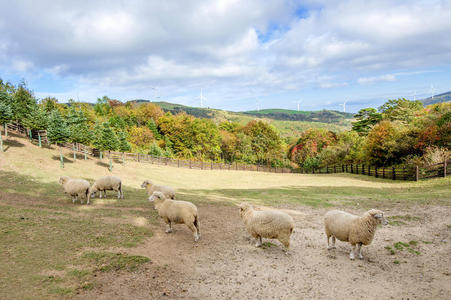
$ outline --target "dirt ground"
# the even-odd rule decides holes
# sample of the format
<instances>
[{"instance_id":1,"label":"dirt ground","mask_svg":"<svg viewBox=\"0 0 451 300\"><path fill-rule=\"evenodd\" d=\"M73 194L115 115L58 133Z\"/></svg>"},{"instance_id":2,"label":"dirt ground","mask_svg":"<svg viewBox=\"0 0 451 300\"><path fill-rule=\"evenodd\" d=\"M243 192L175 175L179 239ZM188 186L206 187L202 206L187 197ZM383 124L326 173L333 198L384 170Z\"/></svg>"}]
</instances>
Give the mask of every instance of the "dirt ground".
<instances>
[{"instance_id":1,"label":"dirt ground","mask_svg":"<svg viewBox=\"0 0 451 300\"><path fill-rule=\"evenodd\" d=\"M272 240L262 248L254 248L254 242L247 233L239 216L238 207L222 205L199 205L202 238L197 244L193 242L192 235L185 225L176 225L172 234L166 234L164 224L160 219L154 229L155 234L139 247L131 249L116 249L151 258L152 263L137 273L109 273L99 275L97 288L80 295L81 298L113 299L154 299L158 298L173 299L317 299L451 299L451 235L451 207L415 207L408 210L393 209L384 213L389 216L416 216L412 219L404 218L401 224L385 226L377 231L373 243L363 250L364 259L352 261L348 257L351 245L337 241L337 250L327 250L322 216L327 210L302 207L287 207L286 211L295 218L296 226L291 242L291 249L288 255L283 252L280 243ZM409 245L398 249L394 245L399 242ZM392 254L385 247L390 247L396 252ZM359 214L363 211L353 211Z\"/></svg>"}]
</instances>

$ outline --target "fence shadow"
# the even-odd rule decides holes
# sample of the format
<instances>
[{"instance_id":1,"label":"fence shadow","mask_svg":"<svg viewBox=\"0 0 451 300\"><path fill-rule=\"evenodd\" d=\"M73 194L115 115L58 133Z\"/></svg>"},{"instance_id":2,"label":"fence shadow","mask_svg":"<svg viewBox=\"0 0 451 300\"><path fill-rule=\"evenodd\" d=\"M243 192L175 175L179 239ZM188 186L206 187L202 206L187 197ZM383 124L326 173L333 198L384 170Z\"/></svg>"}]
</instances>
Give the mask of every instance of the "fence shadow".
<instances>
[{"instance_id":1,"label":"fence shadow","mask_svg":"<svg viewBox=\"0 0 451 300\"><path fill-rule=\"evenodd\" d=\"M74 163L74 161L70 159L65 156L63 156L64 159L64 163L70 163L68 164ZM53 160L60 161L60 156L58 155L53 155L52 158Z\"/></svg>"},{"instance_id":2,"label":"fence shadow","mask_svg":"<svg viewBox=\"0 0 451 300\"><path fill-rule=\"evenodd\" d=\"M6 152L11 147L23 147L26 145L14 139L3 139L4 151Z\"/></svg>"},{"instance_id":3,"label":"fence shadow","mask_svg":"<svg viewBox=\"0 0 451 300\"><path fill-rule=\"evenodd\" d=\"M101 161L97 161L96 164L103 167L109 167L109 164L107 163L105 163Z\"/></svg>"}]
</instances>

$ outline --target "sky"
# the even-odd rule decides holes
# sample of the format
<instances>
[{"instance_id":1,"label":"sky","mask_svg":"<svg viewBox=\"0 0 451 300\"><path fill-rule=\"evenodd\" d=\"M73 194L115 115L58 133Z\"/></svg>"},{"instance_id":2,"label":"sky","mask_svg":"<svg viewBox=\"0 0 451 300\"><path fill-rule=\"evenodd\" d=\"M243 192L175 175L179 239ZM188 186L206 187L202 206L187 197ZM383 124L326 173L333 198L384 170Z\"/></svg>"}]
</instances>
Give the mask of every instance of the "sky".
<instances>
[{"instance_id":1,"label":"sky","mask_svg":"<svg viewBox=\"0 0 451 300\"><path fill-rule=\"evenodd\" d=\"M364 107L378 107L387 100L400 97L420 99L451 90L451 0L402 1L370 0L310 0L306 1L286 0L215 0L167 1L139 0L117 1L110 0L48 1L17 1L2 1L0 15L0 79L16 84L24 80L39 100L52 95L64 103L69 99L92 102L105 95L122 101L141 99L172 102L192 106L201 106L200 95L202 89L203 106L236 111L277 108L310 110L326 109L343 110L343 104L346 100L346 111L355 112Z\"/></svg>"}]
</instances>

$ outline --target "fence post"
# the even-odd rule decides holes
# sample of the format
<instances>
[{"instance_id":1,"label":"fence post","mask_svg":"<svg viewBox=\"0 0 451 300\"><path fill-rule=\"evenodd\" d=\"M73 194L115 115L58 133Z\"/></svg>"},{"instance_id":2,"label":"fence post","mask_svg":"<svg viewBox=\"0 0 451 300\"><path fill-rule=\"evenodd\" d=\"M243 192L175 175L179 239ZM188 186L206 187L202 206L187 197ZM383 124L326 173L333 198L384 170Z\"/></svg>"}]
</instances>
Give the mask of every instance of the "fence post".
<instances>
[{"instance_id":1,"label":"fence post","mask_svg":"<svg viewBox=\"0 0 451 300\"><path fill-rule=\"evenodd\" d=\"M84 149L84 160L87 160L87 151L88 150Z\"/></svg>"},{"instance_id":2,"label":"fence post","mask_svg":"<svg viewBox=\"0 0 451 300\"><path fill-rule=\"evenodd\" d=\"M76 155L75 142L73 145L73 156L75 162L76 159Z\"/></svg>"},{"instance_id":3,"label":"fence post","mask_svg":"<svg viewBox=\"0 0 451 300\"><path fill-rule=\"evenodd\" d=\"M38 132L38 139L39 147L43 148L42 147L41 138L39 131Z\"/></svg>"},{"instance_id":4,"label":"fence post","mask_svg":"<svg viewBox=\"0 0 451 300\"><path fill-rule=\"evenodd\" d=\"M371 176L371 167L369 164L368 169L368 175Z\"/></svg>"},{"instance_id":5,"label":"fence post","mask_svg":"<svg viewBox=\"0 0 451 300\"><path fill-rule=\"evenodd\" d=\"M382 172L383 178L385 178L385 168L384 166Z\"/></svg>"},{"instance_id":6,"label":"fence post","mask_svg":"<svg viewBox=\"0 0 451 300\"><path fill-rule=\"evenodd\" d=\"M0 131L0 152L4 152L3 148L3 144L2 135Z\"/></svg>"},{"instance_id":7,"label":"fence post","mask_svg":"<svg viewBox=\"0 0 451 300\"><path fill-rule=\"evenodd\" d=\"M211 163L211 170L213 170L213 160Z\"/></svg>"},{"instance_id":8,"label":"fence post","mask_svg":"<svg viewBox=\"0 0 451 300\"><path fill-rule=\"evenodd\" d=\"M201 168L203 171L203 161L201 161Z\"/></svg>"},{"instance_id":9,"label":"fence post","mask_svg":"<svg viewBox=\"0 0 451 300\"><path fill-rule=\"evenodd\" d=\"M238 170L238 163L236 161L236 170Z\"/></svg>"},{"instance_id":10,"label":"fence post","mask_svg":"<svg viewBox=\"0 0 451 300\"><path fill-rule=\"evenodd\" d=\"M444 172L443 175L444 173L443 177L446 177L447 175L447 160L445 157L444 164Z\"/></svg>"},{"instance_id":11,"label":"fence post","mask_svg":"<svg viewBox=\"0 0 451 300\"><path fill-rule=\"evenodd\" d=\"M353 175L354 171L353 164L351 164L351 172Z\"/></svg>"},{"instance_id":12,"label":"fence post","mask_svg":"<svg viewBox=\"0 0 451 300\"><path fill-rule=\"evenodd\" d=\"M180 159L177 159L177 165L179 169L180 166Z\"/></svg>"},{"instance_id":13,"label":"fence post","mask_svg":"<svg viewBox=\"0 0 451 300\"><path fill-rule=\"evenodd\" d=\"M418 181L419 179L419 169L418 165L416 165L415 174L415 181Z\"/></svg>"},{"instance_id":14,"label":"fence post","mask_svg":"<svg viewBox=\"0 0 451 300\"><path fill-rule=\"evenodd\" d=\"M63 168L64 168L64 160L62 152L61 146L59 146L60 154L60 167Z\"/></svg>"},{"instance_id":15,"label":"fence post","mask_svg":"<svg viewBox=\"0 0 451 300\"><path fill-rule=\"evenodd\" d=\"M378 178L378 169L376 165L375 168L375 177Z\"/></svg>"},{"instance_id":16,"label":"fence post","mask_svg":"<svg viewBox=\"0 0 451 300\"><path fill-rule=\"evenodd\" d=\"M189 163L189 167L191 170L192 166L192 163L190 158Z\"/></svg>"},{"instance_id":17,"label":"fence post","mask_svg":"<svg viewBox=\"0 0 451 300\"><path fill-rule=\"evenodd\" d=\"M329 168L327 164L326 169L326 173L329 173Z\"/></svg>"},{"instance_id":18,"label":"fence post","mask_svg":"<svg viewBox=\"0 0 451 300\"><path fill-rule=\"evenodd\" d=\"M392 179L395 180L396 180L396 171L395 167L392 167Z\"/></svg>"},{"instance_id":19,"label":"fence post","mask_svg":"<svg viewBox=\"0 0 451 300\"><path fill-rule=\"evenodd\" d=\"M6 122L4 125L5 135L6 138L8 135L8 127Z\"/></svg>"},{"instance_id":20,"label":"fence post","mask_svg":"<svg viewBox=\"0 0 451 300\"><path fill-rule=\"evenodd\" d=\"M403 166L403 180L406 180L406 168L407 167Z\"/></svg>"},{"instance_id":21,"label":"fence post","mask_svg":"<svg viewBox=\"0 0 451 300\"><path fill-rule=\"evenodd\" d=\"M362 164L362 174L365 175L365 166L366 165Z\"/></svg>"},{"instance_id":22,"label":"fence post","mask_svg":"<svg viewBox=\"0 0 451 300\"><path fill-rule=\"evenodd\" d=\"M112 152L108 151L109 165L109 171L112 172L112 162L111 153Z\"/></svg>"},{"instance_id":23,"label":"fence post","mask_svg":"<svg viewBox=\"0 0 451 300\"><path fill-rule=\"evenodd\" d=\"M100 160L104 159L103 158L103 154L102 151L99 151L100 154L99 155Z\"/></svg>"}]
</instances>

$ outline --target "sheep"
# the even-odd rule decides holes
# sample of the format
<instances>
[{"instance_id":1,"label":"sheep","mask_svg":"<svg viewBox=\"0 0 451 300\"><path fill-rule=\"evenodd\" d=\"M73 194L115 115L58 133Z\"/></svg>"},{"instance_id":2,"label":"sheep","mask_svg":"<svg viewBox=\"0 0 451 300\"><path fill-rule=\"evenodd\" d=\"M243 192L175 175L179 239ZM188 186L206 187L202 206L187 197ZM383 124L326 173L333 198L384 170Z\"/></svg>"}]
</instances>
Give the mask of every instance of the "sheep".
<instances>
[{"instance_id":1,"label":"sheep","mask_svg":"<svg viewBox=\"0 0 451 300\"><path fill-rule=\"evenodd\" d=\"M106 198L106 191L109 190L113 190L118 192L118 199L124 198L123 194L122 185L121 179L119 177L111 176L106 176L98 179L97 179L91 187L90 192L91 196L94 196L96 192L99 192L100 198L102 198L102 192L103 190L104 194Z\"/></svg>"},{"instance_id":2,"label":"sheep","mask_svg":"<svg viewBox=\"0 0 451 300\"><path fill-rule=\"evenodd\" d=\"M164 220L167 225L166 233L172 233L172 223L179 224L186 224L193 233L194 235L194 241L197 242L200 237L199 220L198 211L196 206L190 202L182 201L178 201L166 198L163 192L156 191L148 198L149 202L153 202L156 210L157 210L160 217L164 219Z\"/></svg>"},{"instance_id":3,"label":"sheep","mask_svg":"<svg viewBox=\"0 0 451 300\"><path fill-rule=\"evenodd\" d=\"M172 187L160 185L157 185L153 184L150 180L146 180L142 183L141 188L145 188L149 196L153 196L151 195L156 191L163 193L167 198L175 199L175 191Z\"/></svg>"},{"instance_id":4,"label":"sheep","mask_svg":"<svg viewBox=\"0 0 451 300\"><path fill-rule=\"evenodd\" d=\"M372 209L364 213L361 217L345 212L337 210L333 210L326 213L324 221L325 225L325 230L327 238L328 249L335 249L335 240L337 239L341 241L349 242L351 244L352 248L349 256L351 260L355 260L355 249L357 244L358 258L363 259L361 251L362 245L370 245L372 241L378 224L386 225L388 222L381 210ZM330 237L332 237L332 245L329 244Z\"/></svg>"},{"instance_id":5,"label":"sheep","mask_svg":"<svg viewBox=\"0 0 451 300\"><path fill-rule=\"evenodd\" d=\"M256 247L260 247L262 244L262 238L278 239L285 247L286 251L288 251L290 244L290 237L294 230L294 221L291 216L283 212L275 210L266 210L262 211L254 210L253 206L247 203L242 203L239 205L240 209L240 215L244 222L247 230L251 235L253 237L257 239Z\"/></svg>"},{"instance_id":6,"label":"sheep","mask_svg":"<svg viewBox=\"0 0 451 300\"><path fill-rule=\"evenodd\" d=\"M65 193L70 194L72 198L73 204L77 200L78 196L82 196L86 197L88 205L90 202L90 196L89 189L90 191L90 186L89 182L83 179L77 179L71 178L67 176L63 176L59 178L59 184L63 185L63 186ZM82 200L80 198L80 203L83 204Z\"/></svg>"}]
</instances>

